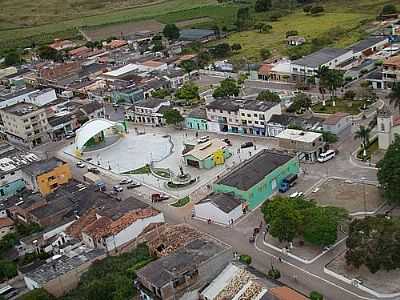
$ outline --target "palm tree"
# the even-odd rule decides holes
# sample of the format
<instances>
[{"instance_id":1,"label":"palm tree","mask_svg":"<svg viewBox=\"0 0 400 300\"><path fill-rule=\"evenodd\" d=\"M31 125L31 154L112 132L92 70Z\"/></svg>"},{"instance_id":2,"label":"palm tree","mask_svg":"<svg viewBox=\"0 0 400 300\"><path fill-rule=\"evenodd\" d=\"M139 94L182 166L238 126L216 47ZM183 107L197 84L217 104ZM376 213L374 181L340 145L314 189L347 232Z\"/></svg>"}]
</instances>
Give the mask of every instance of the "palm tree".
<instances>
[{"instance_id":1,"label":"palm tree","mask_svg":"<svg viewBox=\"0 0 400 300\"><path fill-rule=\"evenodd\" d=\"M369 146L369 141L371 129L370 127L366 127L362 125L361 124L359 128L355 133L354 139L361 139L362 141L362 145L361 143L363 150L363 157L366 157L367 155L366 151L368 144Z\"/></svg>"},{"instance_id":2,"label":"palm tree","mask_svg":"<svg viewBox=\"0 0 400 300\"><path fill-rule=\"evenodd\" d=\"M319 90L322 96L323 107L324 106L326 105L324 94L325 96L325 91L327 87L328 89L327 78L327 74L329 70L328 67L324 66L320 67L319 68L316 72L316 73L315 77L318 78L318 82Z\"/></svg>"},{"instance_id":3,"label":"palm tree","mask_svg":"<svg viewBox=\"0 0 400 300\"><path fill-rule=\"evenodd\" d=\"M395 105L393 106L400 109L400 84L399 82L395 82L392 87L391 91L388 97L389 97L390 101L390 105L391 104Z\"/></svg>"},{"instance_id":4,"label":"palm tree","mask_svg":"<svg viewBox=\"0 0 400 300\"><path fill-rule=\"evenodd\" d=\"M325 89L329 90L331 99L333 106L335 106L335 104L336 90L343 85L343 74L342 72L337 70L331 69L325 66L323 66L318 69L316 73L316 77L319 78L319 88L322 95L325 95L321 92ZM324 96L323 98L323 105L325 105Z\"/></svg>"}]
</instances>

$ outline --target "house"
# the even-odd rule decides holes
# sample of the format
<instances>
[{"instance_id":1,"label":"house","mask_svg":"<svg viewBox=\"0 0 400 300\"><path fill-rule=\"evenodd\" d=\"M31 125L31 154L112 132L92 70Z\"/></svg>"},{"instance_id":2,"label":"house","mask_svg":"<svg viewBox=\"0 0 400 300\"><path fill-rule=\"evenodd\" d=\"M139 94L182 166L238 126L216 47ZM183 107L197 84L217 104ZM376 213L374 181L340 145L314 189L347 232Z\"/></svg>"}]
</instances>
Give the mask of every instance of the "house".
<instances>
[{"instance_id":1,"label":"house","mask_svg":"<svg viewBox=\"0 0 400 300\"><path fill-rule=\"evenodd\" d=\"M210 169L218 165L224 164L226 160L232 155L228 148L226 143L220 139L216 138L206 142L195 145L193 148L183 154L183 157L186 165L189 166L201 169Z\"/></svg>"},{"instance_id":2,"label":"house","mask_svg":"<svg viewBox=\"0 0 400 300\"><path fill-rule=\"evenodd\" d=\"M303 44L307 41L306 40L304 37L300 36L290 36L286 39L288 46L298 46Z\"/></svg>"},{"instance_id":3,"label":"house","mask_svg":"<svg viewBox=\"0 0 400 300\"><path fill-rule=\"evenodd\" d=\"M260 205L277 191L280 184L285 177L291 174L297 174L299 171L299 163L297 158L284 153L263 149L248 160L244 161L230 172L217 180L213 185L212 190L217 193L233 193L234 196L242 200L248 208L253 209Z\"/></svg>"},{"instance_id":4,"label":"house","mask_svg":"<svg viewBox=\"0 0 400 300\"><path fill-rule=\"evenodd\" d=\"M322 123L323 131L325 131L338 135L342 136L351 133L351 127L352 125L351 114L339 112L332 115L325 119Z\"/></svg>"},{"instance_id":5,"label":"house","mask_svg":"<svg viewBox=\"0 0 400 300\"><path fill-rule=\"evenodd\" d=\"M85 46L81 46L83 47L80 47L73 49L69 51L68 50L68 55L73 58L80 58L89 53L92 51L91 49Z\"/></svg>"},{"instance_id":6,"label":"house","mask_svg":"<svg viewBox=\"0 0 400 300\"><path fill-rule=\"evenodd\" d=\"M186 243L174 252L150 263L141 269L137 271L137 286L141 299L152 300L160 299L167 300L180 299L191 296L195 297L200 289L224 269L231 259L232 256L231 247L221 242L207 237L202 237L190 241Z\"/></svg>"},{"instance_id":7,"label":"house","mask_svg":"<svg viewBox=\"0 0 400 300\"><path fill-rule=\"evenodd\" d=\"M242 203L240 199L234 197L234 195L226 193L213 193L194 205L194 217L200 219L211 222L224 225L228 225L232 224L239 218L243 215L243 210Z\"/></svg>"},{"instance_id":8,"label":"house","mask_svg":"<svg viewBox=\"0 0 400 300\"><path fill-rule=\"evenodd\" d=\"M266 124L266 136L274 137L283 131L290 127L301 128L305 130L316 130L320 129L323 120L322 118L314 117L307 118L294 115L283 114L279 115L274 114Z\"/></svg>"},{"instance_id":9,"label":"house","mask_svg":"<svg viewBox=\"0 0 400 300\"><path fill-rule=\"evenodd\" d=\"M22 102L27 101L29 101L29 95L33 94L38 90L31 88L22 88L16 90L10 91L6 93L1 93L0 96L0 109Z\"/></svg>"},{"instance_id":10,"label":"house","mask_svg":"<svg viewBox=\"0 0 400 300\"><path fill-rule=\"evenodd\" d=\"M139 86L135 85L131 85L126 87L113 89L111 93L111 98L113 103L117 103L121 104L122 103L133 104L137 102L141 101L145 99L144 92L143 88Z\"/></svg>"},{"instance_id":11,"label":"house","mask_svg":"<svg viewBox=\"0 0 400 300\"><path fill-rule=\"evenodd\" d=\"M53 43L48 45L48 47L53 49L59 51L67 49L76 47L76 44L73 42L69 40L54 39L54 41Z\"/></svg>"},{"instance_id":12,"label":"house","mask_svg":"<svg viewBox=\"0 0 400 300\"><path fill-rule=\"evenodd\" d=\"M244 134L247 134L261 136L266 136L266 124L270 119L272 115L280 115L282 112L280 103L263 101L251 100L243 102L239 109L241 124L242 129Z\"/></svg>"},{"instance_id":13,"label":"house","mask_svg":"<svg viewBox=\"0 0 400 300\"><path fill-rule=\"evenodd\" d=\"M177 89L190 79L189 74L187 73L182 69L168 69L167 71L161 72L160 77L164 78L169 84L170 88L175 89Z\"/></svg>"},{"instance_id":14,"label":"house","mask_svg":"<svg viewBox=\"0 0 400 300\"><path fill-rule=\"evenodd\" d=\"M254 269L235 261L229 264L223 271L200 292L200 300L207 300L230 299L278 300L276 298L272 298L269 291L280 286L269 280Z\"/></svg>"},{"instance_id":15,"label":"house","mask_svg":"<svg viewBox=\"0 0 400 300\"><path fill-rule=\"evenodd\" d=\"M348 49L353 51L353 57L356 59L360 59L371 56L373 54L385 48L389 43L389 38L386 36L372 36L362 40L347 48Z\"/></svg>"},{"instance_id":16,"label":"house","mask_svg":"<svg viewBox=\"0 0 400 300\"><path fill-rule=\"evenodd\" d=\"M39 80L44 83L49 83L57 85L58 83L68 79L72 81L79 79L78 74L82 67L80 61L68 61L70 62L59 63L47 64L38 68Z\"/></svg>"},{"instance_id":17,"label":"house","mask_svg":"<svg viewBox=\"0 0 400 300\"><path fill-rule=\"evenodd\" d=\"M323 153L325 148L325 143L321 133L300 130L294 129L287 129L277 135L279 146L282 150L283 149L296 152L298 156L299 160L302 160L310 162L315 162L321 153Z\"/></svg>"},{"instance_id":18,"label":"house","mask_svg":"<svg viewBox=\"0 0 400 300\"><path fill-rule=\"evenodd\" d=\"M390 145L394 140L396 135L400 135L400 116L393 116L393 115L389 108L385 105L382 109L378 111L377 120L378 141L379 149L387 150Z\"/></svg>"},{"instance_id":19,"label":"house","mask_svg":"<svg viewBox=\"0 0 400 300\"><path fill-rule=\"evenodd\" d=\"M269 80L272 67L274 67L270 64L263 64L265 63L261 64L257 72L259 81L260 80Z\"/></svg>"},{"instance_id":20,"label":"house","mask_svg":"<svg viewBox=\"0 0 400 300\"><path fill-rule=\"evenodd\" d=\"M42 288L55 297L60 297L77 287L81 276L93 263L106 257L106 252L102 249L93 249L77 245L80 247L77 247L66 254L59 255L55 255L47 262L41 263L38 265L29 265L25 268L21 268L20 271L22 273L26 287L30 290Z\"/></svg>"},{"instance_id":21,"label":"house","mask_svg":"<svg viewBox=\"0 0 400 300\"><path fill-rule=\"evenodd\" d=\"M162 213L150 207L140 208L124 213L123 215L112 218L102 214L101 210L98 210L93 221L86 224L80 231L82 241L88 246L92 248L99 248L104 249L108 252L119 249L130 242L136 239L149 225L156 224L160 224L164 223L164 217ZM70 226L75 226L75 222L74 224Z\"/></svg>"},{"instance_id":22,"label":"house","mask_svg":"<svg viewBox=\"0 0 400 300\"><path fill-rule=\"evenodd\" d=\"M116 39L118 40L113 40L106 44L105 46L107 49L111 49L111 50L123 47L129 44L128 43L128 42L124 40L120 40Z\"/></svg>"},{"instance_id":23,"label":"house","mask_svg":"<svg viewBox=\"0 0 400 300\"><path fill-rule=\"evenodd\" d=\"M310 299L292 289L288 287L284 286L279 286L281 287L274 287L270 289L268 294L274 297L273 299L280 300L306 300Z\"/></svg>"},{"instance_id":24,"label":"house","mask_svg":"<svg viewBox=\"0 0 400 300\"><path fill-rule=\"evenodd\" d=\"M394 83L400 81L400 55L396 55L398 56L393 56L385 60L383 63L382 71L374 72L367 77L367 80L371 82L374 89L390 89Z\"/></svg>"},{"instance_id":25,"label":"house","mask_svg":"<svg viewBox=\"0 0 400 300\"><path fill-rule=\"evenodd\" d=\"M165 125L165 120L163 116L163 113L165 110L170 108L170 104L169 100L165 100L156 98L151 98L137 102L132 106L125 111L125 116L127 120L132 121L136 123L148 125L160 126Z\"/></svg>"},{"instance_id":26,"label":"house","mask_svg":"<svg viewBox=\"0 0 400 300\"><path fill-rule=\"evenodd\" d=\"M9 141L32 148L47 142L50 138L48 134L50 130L47 119L45 109L32 104L20 102L4 108L0 110L1 123L3 130Z\"/></svg>"},{"instance_id":27,"label":"house","mask_svg":"<svg viewBox=\"0 0 400 300\"><path fill-rule=\"evenodd\" d=\"M192 110L185 118L185 128L190 129L192 129L202 131L208 131L207 113L205 108L203 108L199 107Z\"/></svg>"},{"instance_id":28,"label":"house","mask_svg":"<svg viewBox=\"0 0 400 300\"><path fill-rule=\"evenodd\" d=\"M319 68L323 66L333 69L337 68L341 65L353 59L353 51L348 49L328 48L324 48L316 52L312 53L297 60L291 62L291 69L292 79L295 81L300 80L305 77L312 77L316 75Z\"/></svg>"},{"instance_id":29,"label":"house","mask_svg":"<svg viewBox=\"0 0 400 300\"><path fill-rule=\"evenodd\" d=\"M1 217L0 220L0 240L6 235L10 233L14 232L14 221L11 219L7 217Z\"/></svg>"},{"instance_id":30,"label":"house","mask_svg":"<svg viewBox=\"0 0 400 300\"><path fill-rule=\"evenodd\" d=\"M181 29L180 31L179 40L184 41L188 41L193 42L195 41L204 43L217 38L214 30L202 29Z\"/></svg>"},{"instance_id":31,"label":"house","mask_svg":"<svg viewBox=\"0 0 400 300\"><path fill-rule=\"evenodd\" d=\"M25 189L25 181L23 180L22 173L21 169L25 166L29 165L33 162L40 160L40 158L34 154L20 150L11 145L3 142L0 146L0 200L6 199L16 194Z\"/></svg>"},{"instance_id":32,"label":"house","mask_svg":"<svg viewBox=\"0 0 400 300\"><path fill-rule=\"evenodd\" d=\"M355 80L360 78L365 74L370 72L376 68L376 61L371 59L365 59L362 63L357 66L351 68L344 73L344 78L347 80Z\"/></svg>"},{"instance_id":33,"label":"house","mask_svg":"<svg viewBox=\"0 0 400 300\"><path fill-rule=\"evenodd\" d=\"M69 166L66 162L54 157L49 159L41 161L34 162L28 166L24 167L22 170L22 176L28 188L35 192L40 192L43 197L51 193L61 185L68 183L72 178L72 174Z\"/></svg>"},{"instance_id":34,"label":"house","mask_svg":"<svg viewBox=\"0 0 400 300\"><path fill-rule=\"evenodd\" d=\"M209 131L216 132L223 132L247 134L265 136L266 124L273 114L281 114L281 107L280 103L253 100L235 99L226 98L228 99L219 99L207 104L206 109L207 114Z\"/></svg>"}]
</instances>

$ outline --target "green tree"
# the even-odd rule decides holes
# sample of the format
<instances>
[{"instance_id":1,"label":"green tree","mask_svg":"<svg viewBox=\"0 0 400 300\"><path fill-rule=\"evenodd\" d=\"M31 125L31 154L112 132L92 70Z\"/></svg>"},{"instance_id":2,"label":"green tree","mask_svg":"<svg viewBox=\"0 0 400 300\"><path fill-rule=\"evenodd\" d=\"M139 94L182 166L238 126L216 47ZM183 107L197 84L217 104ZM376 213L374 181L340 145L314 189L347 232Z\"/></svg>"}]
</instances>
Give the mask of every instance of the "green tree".
<instances>
[{"instance_id":1,"label":"green tree","mask_svg":"<svg viewBox=\"0 0 400 300\"><path fill-rule=\"evenodd\" d=\"M260 51L260 55L263 60L265 60L271 57L272 55L271 51L269 49L265 48L261 48Z\"/></svg>"},{"instance_id":2,"label":"green tree","mask_svg":"<svg viewBox=\"0 0 400 300\"><path fill-rule=\"evenodd\" d=\"M365 152L369 144L370 135L371 131L371 128L360 125L359 129L355 132L354 139L360 139L362 144L362 148L364 149Z\"/></svg>"},{"instance_id":3,"label":"green tree","mask_svg":"<svg viewBox=\"0 0 400 300\"><path fill-rule=\"evenodd\" d=\"M223 58L229 56L231 53L231 48L229 44L227 43L222 43L217 45L210 50L211 54L216 58Z\"/></svg>"},{"instance_id":4,"label":"green tree","mask_svg":"<svg viewBox=\"0 0 400 300\"><path fill-rule=\"evenodd\" d=\"M256 100L264 101L275 102L281 102L281 100L278 94L269 90L265 90L261 92L260 92L257 97Z\"/></svg>"},{"instance_id":5,"label":"green tree","mask_svg":"<svg viewBox=\"0 0 400 300\"><path fill-rule=\"evenodd\" d=\"M182 122L184 119L181 115L179 111L175 109L169 109L164 112L163 116L165 119L167 124L170 125L176 125Z\"/></svg>"},{"instance_id":6,"label":"green tree","mask_svg":"<svg viewBox=\"0 0 400 300\"><path fill-rule=\"evenodd\" d=\"M198 86L191 81L187 81L182 87L178 89L175 95L175 97L179 99L183 99L188 101L196 99L199 99L199 90Z\"/></svg>"},{"instance_id":7,"label":"green tree","mask_svg":"<svg viewBox=\"0 0 400 300\"><path fill-rule=\"evenodd\" d=\"M197 63L200 68L203 68L210 63L211 59L211 56L209 52L207 51L203 51L199 53L197 59Z\"/></svg>"},{"instance_id":8,"label":"green tree","mask_svg":"<svg viewBox=\"0 0 400 300\"><path fill-rule=\"evenodd\" d=\"M271 32L271 31L273 27L269 24L261 22L260 23L256 23L253 27L261 33L267 33Z\"/></svg>"},{"instance_id":9,"label":"green tree","mask_svg":"<svg viewBox=\"0 0 400 300\"><path fill-rule=\"evenodd\" d=\"M272 5L272 1L270 0L257 0L255 3L255 11L258 12L265 12L271 9Z\"/></svg>"},{"instance_id":10,"label":"green tree","mask_svg":"<svg viewBox=\"0 0 400 300\"><path fill-rule=\"evenodd\" d=\"M392 104L397 108L400 110L400 82L395 82L392 87L391 91L388 97L389 97L390 101L390 104Z\"/></svg>"},{"instance_id":11,"label":"green tree","mask_svg":"<svg viewBox=\"0 0 400 300\"><path fill-rule=\"evenodd\" d=\"M197 65L195 61L191 60L184 60L179 66L183 69L184 69L186 73L189 73L197 69L198 66Z\"/></svg>"},{"instance_id":12,"label":"green tree","mask_svg":"<svg viewBox=\"0 0 400 300\"><path fill-rule=\"evenodd\" d=\"M163 45L161 40L156 40L154 41L153 42L153 46L152 51L155 52L159 52L163 50L164 49L164 45Z\"/></svg>"},{"instance_id":13,"label":"green tree","mask_svg":"<svg viewBox=\"0 0 400 300\"><path fill-rule=\"evenodd\" d=\"M388 15L395 14L397 13L397 9L395 5L390 3L385 5L384 5L381 12L381 15Z\"/></svg>"},{"instance_id":14,"label":"green tree","mask_svg":"<svg viewBox=\"0 0 400 300\"><path fill-rule=\"evenodd\" d=\"M174 24L168 24L164 27L163 31L163 35L170 40L176 40L179 38L180 34L179 28Z\"/></svg>"},{"instance_id":15,"label":"green tree","mask_svg":"<svg viewBox=\"0 0 400 300\"><path fill-rule=\"evenodd\" d=\"M378 170L378 180L384 193L385 198L391 202L395 204L400 204L400 197L399 199L400 191L400 186L399 182L400 174L400 138L397 134L393 143L389 147L385 154L383 159L377 164Z\"/></svg>"},{"instance_id":16,"label":"green tree","mask_svg":"<svg viewBox=\"0 0 400 300\"><path fill-rule=\"evenodd\" d=\"M346 217L346 213L343 211L333 207L316 207L309 209L305 210L303 214L303 227L304 229L303 234L304 240L312 244L320 246L324 246L333 245L337 239L337 228L340 222Z\"/></svg>"},{"instance_id":17,"label":"green tree","mask_svg":"<svg viewBox=\"0 0 400 300\"><path fill-rule=\"evenodd\" d=\"M18 65L22 62L22 59L20 55L17 51L9 51L5 56L4 64L7 66L11 66Z\"/></svg>"},{"instance_id":18,"label":"green tree","mask_svg":"<svg viewBox=\"0 0 400 300\"><path fill-rule=\"evenodd\" d=\"M309 300L323 300L324 296L323 298L323 295L318 292L314 291L313 290L310 294L309 298L311 299Z\"/></svg>"},{"instance_id":19,"label":"green tree","mask_svg":"<svg viewBox=\"0 0 400 300\"><path fill-rule=\"evenodd\" d=\"M151 93L152 97L161 99L165 99L167 97L171 95L171 91L168 89L160 89L156 90Z\"/></svg>"},{"instance_id":20,"label":"green tree","mask_svg":"<svg viewBox=\"0 0 400 300\"><path fill-rule=\"evenodd\" d=\"M43 46L38 49L38 55L43 59L58 61L62 61L63 59L63 55L58 51L54 49L47 46Z\"/></svg>"},{"instance_id":21,"label":"green tree","mask_svg":"<svg viewBox=\"0 0 400 300\"><path fill-rule=\"evenodd\" d=\"M228 78L222 81L221 80L220 86L214 90L213 95L214 98L219 98L231 96L238 96L240 91L239 87L234 79Z\"/></svg>"},{"instance_id":22,"label":"green tree","mask_svg":"<svg viewBox=\"0 0 400 300\"><path fill-rule=\"evenodd\" d=\"M315 6L311 8L310 12L312 15L316 15L321 13L324 12L324 7L320 6Z\"/></svg>"},{"instance_id":23,"label":"green tree","mask_svg":"<svg viewBox=\"0 0 400 300\"><path fill-rule=\"evenodd\" d=\"M42 288L38 288L40 289L35 289L31 291L30 291L18 298L18 300L52 300L56 298L54 297L47 292L47 291Z\"/></svg>"},{"instance_id":24,"label":"green tree","mask_svg":"<svg viewBox=\"0 0 400 300\"><path fill-rule=\"evenodd\" d=\"M16 245L18 240L17 235L13 233L10 233L6 235L0 240L0 257L6 253L9 250Z\"/></svg>"},{"instance_id":25,"label":"green tree","mask_svg":"<svg viewBox=\"0 0 400 300\"><path fill-rule=\"evenodd\" d=\"M17 268L15 263L11 261L5 260L0 260L0 282L15 277L17 274Z\"/></svg>"},{"instance_id":26,"label":"green tree","mask_svg":"<svg viewBox=\"0 0 400 300\"><path fill-rule=\"evenodd\" d=\"M241 45L238 43L233 43L231 47L232 51L238 51L242 49Z\"/></svg>"},{"instance_id":27,"label":"green tree","mask_svg":"<svg viewBox=\"0 0 400 300\"><path fill-rule=\"evenodd\" d=\"M343 74L342 72L338 70L330 69L325 66L323 66L318 69L316 77L320 80L319 81L320 91L325 89L329 90L331 99L333 101L333 105L335 105L336 90L343 85L344 80L343 78ZM323 100L325 106L325 102L323 98Z\"/></svg>"},{"instance_id":28,"label":"green tree","mask_svg":"<svg viewBox=\"0 0 400 300\"><path fill-rule=\"evenodd\" d=\"M304 111L308 111L311 106L312 102L310 98L310 97L303 93L298 93L293 99L293 101L289 108L288 107L287 112L294 113L292 112L297 112L301 113Z\"/></svg>"},{"instance_id":29,"label":"green tree","mask_svg":"<svg viewBox=\"0 0 400 300\"><path fill-rule=\"evenodd\" d=\"M253 20L251 16L249 7L242 7L238 9L237 14L236 25L238 29L238 31L242 31L248 29L252 26L253 22Z\"/></svg>"},{"instance_id":30,"label":"green tree","mask_svg":"<svg viewBox=\"0 0 400 300\"><path fill-rule=\"evenodd\" d=\"M298 235L301 224L301 216L299 212L294 209L291 205L287 205L283 206L280 206L275 213L275 218L271 220L270 225L270 234L281 242L284 241L291 242Z\"/></svg>"}]
</instances>

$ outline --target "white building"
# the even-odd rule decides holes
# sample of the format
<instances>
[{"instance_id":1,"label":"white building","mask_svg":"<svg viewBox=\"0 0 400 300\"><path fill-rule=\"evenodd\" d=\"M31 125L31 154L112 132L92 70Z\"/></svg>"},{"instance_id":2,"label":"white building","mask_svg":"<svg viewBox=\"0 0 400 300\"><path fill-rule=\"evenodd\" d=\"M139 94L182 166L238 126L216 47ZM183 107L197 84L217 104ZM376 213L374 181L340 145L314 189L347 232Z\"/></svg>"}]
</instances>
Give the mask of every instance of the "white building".
<instances>
[{"instance_id":1,"label":"white building","mask_svg":"<svg viewBox=\"0 0 400 300\"><path fill-rule=\"evenodd\" d=\"M235 221L243 215L243 209L241 201L230 194L222 193L216 193L210 195L196 204L195 203L194 210L194 217L200 219L207 221L210 221L214 223L225 225L233 224Z\"/></svg>"},{"instance_id":2,"label":"white building","mask_svg":"<svg viewBox=\"0 0 400 300\"><path fill-rule=\"evenodd\" d=\"M158 126L165 124L165 120L163 116L163 113L165 110L170 108L170 101L166 100L154 98L150 98L136 103L128 109L126 110L125 115L126 119L133 122L141 124Z\"/></svg>"},{"instance_id":3,"label":"white building","mask_svg":"<svg viewBox=\"0 0 400 300\"><path fill-rule=\"evenodd\" d=\"M345 64L353 59L353 50L348 49L328 48L324 48L297 60L296 60L291 63L291 71L293 80L298 80L305 77L312 77L316 75L319 68L325 66L331 69L339 68L341 64Z\"/></svg>"},{"instance_id":4,"label":"white building","mask_svg":"<svg viewBox=\"0 0 400 300\"><path fill-rule=\"evenodd\" d=\"M378 141L379 149L383 149L386 150L394 140L395 136L400 134L400 116L394 117L390 111L388 107L385 106L378 112L377 123Z\"/></svg>"}]
</instances>

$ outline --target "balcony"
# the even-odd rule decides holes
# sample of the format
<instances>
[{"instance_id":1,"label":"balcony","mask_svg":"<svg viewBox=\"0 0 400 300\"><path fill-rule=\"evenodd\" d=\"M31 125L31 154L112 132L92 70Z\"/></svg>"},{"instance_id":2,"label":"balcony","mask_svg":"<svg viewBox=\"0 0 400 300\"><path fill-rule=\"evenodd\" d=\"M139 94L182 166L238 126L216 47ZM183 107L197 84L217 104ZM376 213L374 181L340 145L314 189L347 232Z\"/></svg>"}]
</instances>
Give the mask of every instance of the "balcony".
<instances>
[{"instance_id":1,"label":"balcony","mask_svg":"<svg viewBox=\"0 0 400 300\"><path fill-rule=\"evenodd\" d=\"M223 118L219 117L218 116L217 122L223 124L227 124L227 118L221 117Z\"/></svg>"}]
</instances>

